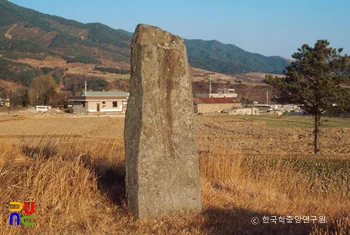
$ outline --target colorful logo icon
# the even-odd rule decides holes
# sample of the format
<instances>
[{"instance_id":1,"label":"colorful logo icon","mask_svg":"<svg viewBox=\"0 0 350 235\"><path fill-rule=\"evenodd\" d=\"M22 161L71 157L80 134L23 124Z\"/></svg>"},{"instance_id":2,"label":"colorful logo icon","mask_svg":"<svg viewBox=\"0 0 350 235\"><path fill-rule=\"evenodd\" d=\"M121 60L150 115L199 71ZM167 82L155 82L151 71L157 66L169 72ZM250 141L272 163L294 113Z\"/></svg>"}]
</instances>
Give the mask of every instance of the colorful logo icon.
<instances>
[{"instance_id":1,"label":"colorful logo icon","mask_svg":"<svg viewBox=\"0 0 350 235\"><path fill-rule=\"evenodd\" d=\"M34 226L34 222L32 221L26 221L34 219L34 215L31 215L34 213L35 209L35 203L33 202L24 202L23 204L20 202L10 202L10 212L12 212L10 215L9 220L9 224L12 225L15 223L16 226L22 224L25 226ZM19 212L22 210L23 209L25 215L20 216Z\"/></svg>"}]
</instances>

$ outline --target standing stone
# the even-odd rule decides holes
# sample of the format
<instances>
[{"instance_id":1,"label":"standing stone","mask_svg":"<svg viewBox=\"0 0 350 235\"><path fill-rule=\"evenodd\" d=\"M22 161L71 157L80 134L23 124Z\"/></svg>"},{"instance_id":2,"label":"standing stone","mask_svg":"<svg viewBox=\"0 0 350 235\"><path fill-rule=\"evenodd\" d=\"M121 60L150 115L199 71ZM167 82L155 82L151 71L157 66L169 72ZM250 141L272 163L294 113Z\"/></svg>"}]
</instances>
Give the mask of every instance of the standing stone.
<instances>
[{"instance_id":1,"label":"standing stone","mask_svg":"<svg viewBox=\"0 0 350 235\"><path fill-rule=\"evenodd\" d=\"M200 212L202 208L199 175L199 168L196 144L193 125L192 85L190 76L186 50L183 39L155 27L146 25L138 25L132 41L131 54L131 70L130 93L126 114L124 135L125 141L126 187L128 206L138 219L145 219L181 211Z\"/></svg>"}]
</instances>

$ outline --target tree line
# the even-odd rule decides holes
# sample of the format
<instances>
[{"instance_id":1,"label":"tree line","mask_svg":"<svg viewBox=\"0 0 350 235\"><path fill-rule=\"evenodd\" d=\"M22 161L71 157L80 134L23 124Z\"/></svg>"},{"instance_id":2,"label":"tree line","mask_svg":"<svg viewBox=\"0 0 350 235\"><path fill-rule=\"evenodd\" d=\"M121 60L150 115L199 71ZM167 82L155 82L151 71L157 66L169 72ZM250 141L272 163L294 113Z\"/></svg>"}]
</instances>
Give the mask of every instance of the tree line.
<instances>
[{"instance_id":1,"label":"tree line","mask_svg":"<svg viewBox=\"0 0 350 235\"><path fill-rule=\"evenodd\" d=\"M12 90L10 90L7 94L4 90L0 93L0 97L5 98L10 98L10 106L23 106L23 107L39 105L50 105L54 107L58 107L66 105L66 96L62 93L58 92L58 85L51 74L47 74L45 75L41 75L36 77L32 79L30 86L27 88L19 88Z\"/></svg>"},{"instance_id":2,"label":"tree line","mask_svg":"<svg viewBox=\"0 0 350 235\"><path fill-rule=\"evenodd\" d=\"M82 89L83 91L85 80L89 89L96 91L109 90L114 88L105 80L93 77L87 77L79 75L70 74L64 75L62 69L56 68L41 68L45 74L34 77L27 88L19 88L11 90L8 92L0 88L0 99L9 98L11 106L23 106L23 107L39 105L49 105L53 107L65 107L67 104L67 99L68 95L80 95Z\"/></svg>"}]
</instances>

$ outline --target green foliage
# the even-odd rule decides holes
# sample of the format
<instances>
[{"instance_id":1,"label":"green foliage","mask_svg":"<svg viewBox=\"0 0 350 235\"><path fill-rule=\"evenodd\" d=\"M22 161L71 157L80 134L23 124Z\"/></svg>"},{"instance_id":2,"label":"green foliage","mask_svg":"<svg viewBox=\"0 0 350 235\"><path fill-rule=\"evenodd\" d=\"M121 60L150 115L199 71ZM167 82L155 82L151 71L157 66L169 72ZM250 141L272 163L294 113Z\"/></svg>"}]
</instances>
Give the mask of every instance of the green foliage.
<instances>
[{"instance_id":1,"label":"green foliage","mask_svg":"<svg viewBox=\"0 0 350 235\"><path fill-rule=\"evenodd\" d=\"M46 15L47 18L54 20L57 22L61 23L59 24L67 25L78 28L86 28L86 29L89 27L85 26L87 25L73 20L66 19L61 17L50 15Z\"/></svg>"},{"instance_id":2,"label":"green foliage","mask_svg":"<svg viewBox=\"0 0 350 235\"><path fill-rule=\"evenodd\" d=\"M41 69L44 73L45 75L50 73L50 72L54 71L54 68L52 67L42 67Z\"/></svg>"},{"instance_id":3,"label":"green foliage","mask_svg":"<svg viewBox=\"0 0 350 235\"><path fill-rule=\"evenodd\" d=\"M50 32L52 29L51 25L46 21L44 20L43 16L45 16L45 14L40 13L36 11L18 6L8 1L0 1L0 26L5 26L13 24L20 22L22 22L27 26L34 25L41 28L41 29L45 31Z\"/></svg>"},{"instance_id":4,"label":"green foliage","mask_svg":"<svg viewBox=\"0 0 350 235\"><path fill-rule=\"evenodd\" d=\"M52 75L48 74L46 75L42 75L34 78L31 83L30 88L30 93L31 103L34 105L45 105L52 104L52 101L56 99L57 93L56 88L57 90L57 85Z\"/></svg>"},{"instance_id":5,"label":"green foliage","mask_svg":"<svg viewBox=\"0 0 350 235\"><path fill-rule=\"evenodd\" d=\"M248 98L242 97L242 104L245 104L245 107L248 107L249 104L253 104L253 101Z\"/></svg>"},{"instance_id":6,"label":"green foliage","mask_svg":"<svg viewBox=\"0 0 350 235\"><path fill-rule=\"evenodd\" d=\"M26 86L28 86L33 78L43 73L39 70L35 69L27 64L17 63L0 58L0 78L1 78L18 82Z\"/></svg>"},{"instance_id":7,"label":"green foliage","mask_svg":"<svg viewBox=\"0 0 350 235\"><path fill-rule=\"evenodd\" d=\"M128 33L121 30L115 30L101 24L84 24L71 20L67 20L60 17L47 15L45 14L21 7L6 1L0 1L0 28L2 32L0 36L0 50L8 51L12 52L7 54L8 58L17 59L22 58L23 54L17 52L45 53L48 54L58 54L63 57L69 62L78 62L85 63L100 64L97 58L89 50L85 50L82 46L95 48L100 48L114 53L117 61L125 61L125 51L121 52L122 55L118 56L119 51L111 51L106 44L110 43L122 48L130 48L130 43L131 37ZM25 27L38 27L45 31L56 31L57 33L47 48L41 41L29 40L20 40L15 37L11 39L6 38L3 36L8 27L16 23L24 24ZM90 30L88 40L82 40L79 36L71 35L67 32L55 29L46 19L50 19L67 26L75 27L78 29ZM129 57L129 53L127 51L127 57ZM1 28L6 26L7 28Z\"/></svg>"},{"instance_id":8,"label":"green foliage","mask_svg":"<svg viewBox=\"0 0 350 235\"><path fill-rule=\"evenodd\" d=\"M88 52L84 51L81 47L75 45L82 45L89 46L88 42L85 41L77 37L69 35L68 34L63 32L56 35L52 40L49 46L51 48L61 48L59 49L65 48L64 52L65 52L62 56L67 62L68 63L78 62L88 64L100 64L100 62L96 59L91 56Z\"/></svg>"},{"instance_id":9,"label":"green foliage","mask_svg":"<svg viewBox=\"0 0 350 235\"><path fill-rule=\"evenodd\" d=\"M7 51L3 54L3 58L7 58L12 60L16 60L21 58L22 53Z\"/></svg>"},{"instance_id":10,"label":"green foliage","mask_svg":"<svg viewBox=\"0 0 350 235\"><path fill-rule=\"evenodd\" d=\"M126 31L115 30L105 25L98 23L93 23L89 24L86 25L89 29L89 35L88 37L91 42L98 43L105 43L110 44L116 46L120 48L125 48L129 49L130 47L130 41L132 37L130 34L124 32Z\"/></svg>"},{"instance_id":11,"label":"green foliage","mask_svg":"<svg viewBox=\"0 0 350 235\"><path fill-rule=\"evenodd\" d=\"M68 62L66 63L71 63L78 62L88 64L99 64L101 63L97 60L89 56L85 55L78 55L80 56L76 56L72 58L70 57L64 57L64 59Z\"/></svg>"},{"instance_id":12,"label":"green foliage","mask_svg":"<svg viewBox=\"0 0 350 235\"><path fill-rule=\"evenodd\" d=\"M286 103L300 104L302 109L311 114L320 114L323 112L336 107L337 109L344 108L349 105L347 101L350 97L349 89L345 88L343 85L350 80L349 56L341 56L342 49L335 49L328 47L329 43L327 40L318 40L314 48L304 45L298 49L298 52L293 54L293 58L297 60L285 69L285 78L267 76L265 82L279 90L279 101ZM334 106L335 102L338 105Z\"/></svg>"},{"instance_id":13,"label":"green foliage","mask_svg":"<svg viewBox=\"0 0 350 235\"><path fill-rule=\"evenodd\" d=\"M99 91L106 90L109 84L106 80L90 78L86 80L87 82L87 87L90 89L88 90L92 89L94 91ZM78 87L84 87L85 83L86 82L81 80L78 84Z\"/></svg>"},{"instance_id":14,"label":"green foliage","mask_svg":"<svg viewBox=\"0 0 350 235\"><path fill-rule=\"evenodd\" d=\"M25 107L29 105L30 104L29 93L28 89L27 88L21 89L23 88L18 88L14 90L11 90L9 93L10 105L13 107L21 106Z\"/></svg>"},{"instance_id":15,"label":"green foliage","mask_svg":"<svg viewBox=\"0 0 350 235\"><path fill-rule=\"evenodd\" d=\"M12 40L6 39L4 39L0 41L0 50L11 51L31 52L32 53L43 53L48 51L47 49L40 45L34 42L29 41L25 40L11 39Z\"/></svg>"},{"instance_id":16,"label":"green foliage","mask_svg":"<svg viewBox=\"0 0 350 235\"><path fill-rule=\"evenodd\" d=\"M219 72L232 74L236 73L255 72L278 73L276 74L282 73L284 67L290 63L286 60L277 56L269 57L245 51L233 45L221 43L215 40L210 41L196 40L185 40L189 62L191 66Z\"/></svg>"},{"instance_id":17,"label":"green foliage","mask_svg":"<svg viewBox=\"0 0 350 235\"><path fill-rule=\"evenodd\" d=\"M128 70L115 68L107 67L101 67L97 66L93 69L96 70L98 70L99 71L111 73L122 74L130 74L130 71Z\"/></svg>"},{"instance_id":18,"label":"green foliage","mask_svg":"<svg viewBox=\"0 0 350 235\"><path fill-rule=\"evenodd\" d=\"M64 81L65 85L65 90L77 95L79 95L84 89L85 85L85 81L87 81L87 86L88 90L98 91L107 90L107 88L109 84L108 82L100 78L94 77L90 77L73 74L67 74L61 79Z\"/></svg>"},{"instance_id":19,"label":"green foliage","mask_svg":"<svg viewBox=\"0 0 350 235\"><path fill-rule=\"evenodd\" d=\"M6 51L3 55L3 57L16 60L19 59L28 58L38 60L43 60L48 55L45 53L39 53L41 54L35 53L22 52L16 51Z\"/></svg>"},{"instance_id":20,"label":"green foliage","mask_svg":"<svg viewBox=\"0 0 350 235\"><path fill-rule=\"evenodd\" d=\"M64 73L64 69L59 67L54 67L56 68L50 67L42 67L41 69L45 75L48 74L52 75L56 83L59 84L62 78Z\"/></svg>"},{"instance_id":21,"label":"green foliage","mask_svg":"<svg viewBox=\"0 0 350 235\"><path fill-rule=\"evenodd\" d=\"M329 47L329 42L326 40L318 40L313 48L305 44L292 56L295 60L291 65L286 68L284 78L274 77L270 75L266 77L265 82L271 85L279 91L279 101L286 103L290 103L299 105L306 112L315 116L315 139L314 143L315 147L315 153L319 152L319 133L320 119L322 114L327 111L344 110L349 108L350 90L342 85L350 82L350 57L341 55L342 49L336 49Z\"/></svg>"},{"instance_id":22,"label":"green foliage","mask_svg":"<svg viewBox=\"0 0 350 235\"><path fill-rule=\"evenodd\" d=\"M64 32L60 32L62 33L57 34L52 40L49 46L49 48L55 48L53 47L60 48L64 47L63 48L67 47L67 45L73 45L76 43L81 44L85 44L82 39L78 38L79 37L72 36Z\"/></svg>"}]
</instances>

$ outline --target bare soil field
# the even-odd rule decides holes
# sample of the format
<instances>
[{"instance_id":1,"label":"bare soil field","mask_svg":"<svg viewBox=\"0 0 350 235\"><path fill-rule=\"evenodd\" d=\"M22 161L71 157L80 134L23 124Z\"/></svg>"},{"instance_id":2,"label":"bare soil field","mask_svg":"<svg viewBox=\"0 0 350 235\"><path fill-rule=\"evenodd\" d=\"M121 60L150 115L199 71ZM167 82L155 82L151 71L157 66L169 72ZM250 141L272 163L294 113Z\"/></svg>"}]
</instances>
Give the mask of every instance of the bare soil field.
<instances>
[{"instance_id":1,"label":"bare soil field","mask_svg":"<svg viewBox=\"0 0 350 235\"><path fill-rule=\"evenodd\" d=\"M194 116L200 165L203 212L197 215L189 214L185 212L152 220L138 221L131 215L126 205L124 179L124 154L123 133L124 118L116 117L83 117L76 118L72 115L40 115L28 114L18 115L2 114L0 118L0 185L2 189L0 196L1 209L0 234L151 234L336 234L350 234L350 119L324 118L321 131L321 153L316 156L313 152L312 119L308 117L227 116L223 115L207 116ZM35 201L35 226L9 226L9 208L7 204L11 201ZM293 218L291 223L286 222L286 218ZM315 216L316 220L306 220Z\"/></svg>"},{"instance_id":2,"label":"bare soil field","mask_svg":"<svg viewBox=\"0 0 350 235\"><path fill-rule=\"evenodd\" d=\"M123 118L101 117L83 117L62 114L64 115L36 114L31 115L17 115L16 117L12 117L9 115L0 115L0 139L8 138L19 139L37 137L63 137L96 138L123 138L123 130L124 120Z\"/></svg>"},{"instance_id":3,"label":"bare soil field","mask_svg":"<svg viewBox=\"0 0 350 235\"><path fill-rule=\"evenodd\" d=\"M218 116L216 117L201 117L196 120L197 134L200 141L207 142L202 145L210 149L210 143L215 144L219 143L223 149L229 149L238 150L244 154L251 155L257 155L272 156L276 155L313 156L313 121L311 117L262 117L246 118L242 116L238 118L227 116ZM341 127L350 127L349 122L341 119L334 119L330 122L324 122L324 127L321 131L321 141L322 155L350 154L350 129ZM337 127L331 128L333 126Z\"/></svg>"}]
</instances>

